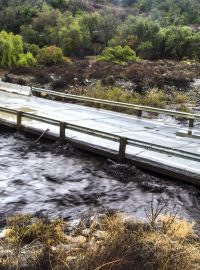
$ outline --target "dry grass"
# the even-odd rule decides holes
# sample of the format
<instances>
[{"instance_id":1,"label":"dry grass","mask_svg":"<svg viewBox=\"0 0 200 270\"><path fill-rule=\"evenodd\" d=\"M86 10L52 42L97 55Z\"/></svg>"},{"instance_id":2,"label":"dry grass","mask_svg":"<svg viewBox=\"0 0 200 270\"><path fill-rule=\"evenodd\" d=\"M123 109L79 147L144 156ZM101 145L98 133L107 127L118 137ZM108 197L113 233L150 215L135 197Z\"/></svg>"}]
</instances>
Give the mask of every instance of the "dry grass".
<instances>
[{"instance_id":1,"label":"dry grass","mask_svg":"<svg viewBox=\"0 0 200 270\"><path fill-rule=\"evenodd\" d=\"M26 269L41 270L56 269L55 267L58 263L59 255L53 251L52 248L65 243L64 229L62 220L57 220L51 221L46 218L36 218L29 215L17 215L7 219L7 227L5 231L5 238L1 242L1 246L6 250L7 250L6 254L0 254L0 269Z\"/></svg>"},{"instance_id":2,"label":"dry grass","mask_svg":"<svg viewBox=\"0 0 200 270\"><path fill-rule=\"evenodd\" d=\"M121 102L134 104L138 104L148 106L161 108L165 108L165 107L170 105L172 106L181 105L186 107L186 105L184 105L189 103L189 101L188 97L185 93L173 92L172 94L168 94L165 92L157 88L153 88L149 90L146 94L143 95L136 92L131 92L123 89L119 87L107 87L103 86L99 83L97 83L97 84L93 86L88 88L84 93L80 93L78 94L83 94L90 97L107 100L111 100ZM118 110L120 109L113 108L111 109ZM101 107L106 108L106 107L101 105Z\"/></svg>"},{"instance_id":3,"label":"dry grass","mask_svg":"<svg viewBox=\"0 0 200 270\"><path fill-rule=\"evenodd\" d=\"M166 94L161 90L154 88L147 92L147 94L143 96L145 97L140 97L139 102L140 103L143 105L154 107L162 108L166 107L168 100L168 98Z\"/></svg>"},{"instance_id":4,"label":"dry grass","mask_svg":"<svg viewBox=\"0 0 200 270\"><path fill-rule=\"evenodd\" d=\"M139 221L122 214L117 214L106 216L101 219L91 222L88 228L89 232L87 236L81 236L82 232L84 228L83 224L79 224L74 235L64 235L64 229L63 222L59 220L50 222L46 219L38 219L28 216L19 216L9 219L5 239L1 241L1 246L11 251L6 256L0 255L0 269L48 270L52 269L57 270L159 270L200 270L200 240L193 229L194 224L188 222L173 215L162 215L163 206L159 206L147 213L148 218L148 222Z\"/></svg>"},{"instance_id":5,"label":"dry grass","mask_svg":"<svg viewBox=\"0 0 200 270\"><path fill-rule=\"evenodd\" d=\"M80 269L89 270L100 269L109 270L113 269L120 270L170 270L179 270L200 269L200 249L199 242L195 237L191 224L183 220L169 216L161 216L156 222L156 228L144 223L129 220L124 222L122 216L116 215L106 219L102 225L102 229L107 232L107 236L99 245L95 251L89 249L82 254L82 258L77 265L73 266L73 269Z\"/></svg>"},{"instance_id":6,"label":"dry grass","mask_svg":"<svg viewBox=\"0 0 200 270\"><path fill-rule=\"evenodd\" d=\"M185 93L173 92L173 102L176 104L185 104L189 102L189 99L187 94Z\"/></svg>"}]
</instances>

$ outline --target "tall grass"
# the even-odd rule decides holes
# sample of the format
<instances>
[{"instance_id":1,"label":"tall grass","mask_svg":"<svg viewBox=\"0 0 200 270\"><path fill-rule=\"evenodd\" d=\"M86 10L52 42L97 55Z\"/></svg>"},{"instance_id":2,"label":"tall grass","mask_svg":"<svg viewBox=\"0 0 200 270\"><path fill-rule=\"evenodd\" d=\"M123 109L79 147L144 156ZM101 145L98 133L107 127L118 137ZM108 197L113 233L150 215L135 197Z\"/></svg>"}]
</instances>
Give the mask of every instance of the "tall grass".
<instances>
[{"instance_id":1,"label":"tall grass","mask_svg":"<svg viewBox=\"0 0 200 270\"><path fill-rule=\"evenodd\" d=\"M200 268L200 250L199 241L195 236L191 224L183 220L169 216L160 216L156 222L156 227L153 227L149 224L136 221L123 221L123 217L119 215L115 215L106 219L102 225L102 229L107 232L107 236L99 245L95 251L88 249L82 255L82 260L79 260L78 265L74 265L74 269L95 270L100 269L109 270L113 269L120 270L181 270L187 270L191 269L196 270Z\"/></svg>"},{"instance_id":2,"label":"tall grass","mask_svg":"<svg viewBox=\"0 0 200 270\"><path fill-rule=\"evenodd\" d=\"M95 98L115 101L127 103L137 104L154 107L163 108L164 108L171 105L181 105L187 107L185 106L189 103L189 99L188 96L184 93L175 92L168 94L164 91L161 90L157 88L153 88L148 91L144 94L140 94L136 92L131 92L122 88L118 87L110 87L103 86L99 83L96 84L96 85L88 87L88 88L84 93L84 95ZM107 108L107 106L100 105L102 106L100 107ZM116 108L113 109L116 110Z\"/></svg>"},{"instance_id":3,"label":"tall grass","mask_svg":"<svg viewBox=\"0 0 200 270\"><path fill-rule=\"evenodd\" d=\"M68 225L61 220L50 221L47 219L41 219L28 216L24 216L18 215L8 220L5 237L0 241L0 269L47 270L53 269L56 270L200 270L200 240L194 230L194 224L179 218L175 215L161 214L161 208L158 207L147 213L148 219L146 222L132 218L123 214L119 214L107 215L100 219L91 222L89 226L90 227L84 227L84 223L80 223L74 230L72 235L67 234ZM90 232L84 237L83 232L85 228Z\"/></svg>"}]
</instances>

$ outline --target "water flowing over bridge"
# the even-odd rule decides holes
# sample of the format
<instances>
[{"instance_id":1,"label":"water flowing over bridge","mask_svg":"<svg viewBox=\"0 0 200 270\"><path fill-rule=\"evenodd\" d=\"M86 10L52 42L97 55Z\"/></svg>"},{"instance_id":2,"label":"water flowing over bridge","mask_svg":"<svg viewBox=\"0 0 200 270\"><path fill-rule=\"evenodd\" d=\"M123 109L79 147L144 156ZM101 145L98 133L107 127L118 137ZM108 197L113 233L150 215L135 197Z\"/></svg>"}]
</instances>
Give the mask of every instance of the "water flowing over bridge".
<instances>
[{"instance_id":1,"label":"water flowing over bridge","mask_svg":"<svg viewBox=\"0 0 200 270\"><path fill-rule=\"evenodd\" d=\"M34 133L39 135L43 134L49 138L58 139L62 141L68 141L77 147L89 151L111 158L117 159L121 162L128 161L138 166L188 182L200 185L200 133L199 126L200 115L153 108L142 106L102 100L58 93L49 90L26 87L0 82L0 124L9 126L15 128L19 131L24 131ZM75 100L79 102L102 104L122 108L126 108L135 111L137 115L130 115L96 108L88 107L78 104L69 103L41 98L38 95L70 100ZM165 118L160 118L152 119L141 117L151 113L165 115ZM185 118L188 122L189 126L179 123L174 118Z\"/></svg>"}]
</instances>

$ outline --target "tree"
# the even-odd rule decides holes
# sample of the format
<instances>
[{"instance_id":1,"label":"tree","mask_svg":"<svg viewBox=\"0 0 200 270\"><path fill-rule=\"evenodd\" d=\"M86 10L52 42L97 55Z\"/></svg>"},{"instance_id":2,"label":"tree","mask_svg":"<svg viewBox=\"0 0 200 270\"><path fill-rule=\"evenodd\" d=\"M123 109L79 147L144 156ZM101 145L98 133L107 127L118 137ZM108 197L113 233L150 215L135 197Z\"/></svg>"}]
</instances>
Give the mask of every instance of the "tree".
<instances>
[{"instance_id":1,"label":"tree","mask_svg":"<svg viewBox=\"0 0 200 270\"><path fill-rule=\"evenodd\" d=\"M114 47L108 47L104 49L101 55L97 57L97 60L101 61L105 61L112 62L117 64L121 64L125 62L134 61L138 61L139 59L136 55L136 53L128 46L123 47L121 46L118 46Z\"/></svg>"},{"instance_id":2,"label":"tree","mask_svg":"<svg viewBox=\"0 0 200 270\"><path fill-rule=\"evenodd\" d=\"M39 63L49 66L51 65L64 63L64 57L63 52L61 48L54 46L45 47L39 50L37 57Z\"/></svg>"},{"instance_id":3,"label":"tree","mask_svg":"<svg viewBox=\"0 0 200 270\"><path fill-rule=\"evenodd\" d=\"M7 33L6 31L2 31L0 34L0 66L4 68L7 68L21 66L31 66L36 64L36 62L34 58L31 53L24 54L22 37L19 35L15 35L12 33Z\"/></svg>"},{"instance_id":4,"label":"tree","mask_svg":"<svg viewBox=\"0 0 200 270\"><path fill-rule=\"evenodd\" d=\"M118 29L117 27L117 32L115 37L111 40L109 44L116 45L115 43L116 41L121 43L121 45L129 44L130 40L130 38L134 38L134 42L132 44L132 49L137 49L137 47L141 42L145 42L147 41L151 42L159 31L160 27L158 23L154 22L150 19L131 15L125 20L123 24L119 25Z\"/></svg>"},{"instance_id":5,"label":"tree","mask_svg":"<svg viewBox=\"0 0 200 270\"><path fill-rule=\"evenodd\" d=\"M165 57L168 57L182 59L183 57L192 58L199 58L200 37L200 33L192 31L193 30L189 27L185 26L180 27L182 26L176 27L173 26L168 28L165 31L165 40L166 38L165 45Z\"/></svg>"}]
</instances>

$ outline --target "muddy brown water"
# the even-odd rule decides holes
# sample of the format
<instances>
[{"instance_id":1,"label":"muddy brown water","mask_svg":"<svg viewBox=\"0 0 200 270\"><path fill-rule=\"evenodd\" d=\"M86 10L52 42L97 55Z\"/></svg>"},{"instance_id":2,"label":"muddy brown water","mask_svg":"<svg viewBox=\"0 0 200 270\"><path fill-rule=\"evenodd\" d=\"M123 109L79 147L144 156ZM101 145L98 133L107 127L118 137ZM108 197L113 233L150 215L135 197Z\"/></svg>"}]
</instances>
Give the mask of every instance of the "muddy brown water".
<instances>
[{"instance_id":1,"label":"muddy brown water","mask_svg":"<svg viewBox=\"0 0 200 270\"><path fill-rule=\"evenodd\" d=\"M52 218L61 217L65 219L71 219L78 218L88 212L93 213L111 211L121 211L129 213L141 218L145 218L145 211L151 206L152 197L155 205L160 201L168 202L165 211L174 212L178 211L179 216L198 222L200 221L200 190L196 187L185 184L148 173L129 165L120 165L86 153L80 152L68 145L61 146L57 143L44 141L39 143L34 143L35 138L28 138L21 135L5 132L0 132L0 228L5 224L5 217L18 213L28 213L40 215L47 215Z\"/></svg>"}]
</instances>

